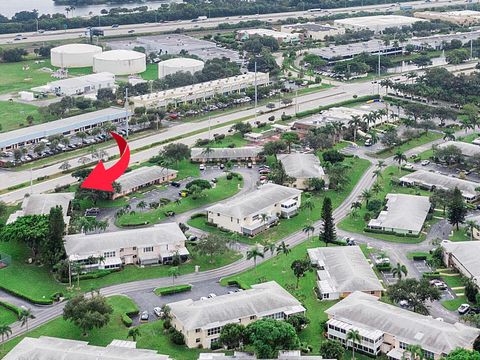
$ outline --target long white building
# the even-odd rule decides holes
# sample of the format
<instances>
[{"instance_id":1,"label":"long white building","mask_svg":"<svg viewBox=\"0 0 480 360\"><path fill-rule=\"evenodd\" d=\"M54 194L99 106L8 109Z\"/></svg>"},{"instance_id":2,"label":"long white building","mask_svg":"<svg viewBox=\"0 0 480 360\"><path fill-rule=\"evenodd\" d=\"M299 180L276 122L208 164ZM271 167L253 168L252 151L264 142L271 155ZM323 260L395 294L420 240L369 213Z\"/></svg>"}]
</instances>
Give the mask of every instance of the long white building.
<instances>
[{"instance_id":1,"label":"long white building","mask_svg":"<svg viewBox=\"0 0 480 360\"><path fill-rule=\"evenodd\" d=\"M205 100L219 94L228 94L241 91L255 85L255 81L258 86L269 85L269 74L257 72L256 77L254 72L248 72L248 73L236 76L185 86L139 96L136 96L131 99L134 103L135 107L163 107L172 104L179 104L189 102L194 102L198 100Z\"/></svg>"},{"instance_id":2,"label":"long white building","mask_svg":"<svg viewBox=\"0 0 480 360\"><path fill-rule=\"evenodd\" d=\"M99 89L106 88L112 89L115 84L115 75L107 72L101 72L103 73L92 74L81 76L50 82L46 85L30 89L34 92L39 92L52 93L56 95L67 96L79 95L91 93L97 93Z\"/></svg>"},{"instance_id":3,"label":"long white building","mask_svg":"<svg viewBox=\"0 0 480 360\"><path fill-rule=\"evenodd\" d=\"M427 21L427 20L411 17L395 15L380 15L376 16L372 16L356 17L341 19L334 20L334 26L341 26L347 29L355 31L366 30L370 30L376 33L380 33L389 28L400 28L404 26L410 26L417 22L422 21Z\"/></svg>"}]
</instances>

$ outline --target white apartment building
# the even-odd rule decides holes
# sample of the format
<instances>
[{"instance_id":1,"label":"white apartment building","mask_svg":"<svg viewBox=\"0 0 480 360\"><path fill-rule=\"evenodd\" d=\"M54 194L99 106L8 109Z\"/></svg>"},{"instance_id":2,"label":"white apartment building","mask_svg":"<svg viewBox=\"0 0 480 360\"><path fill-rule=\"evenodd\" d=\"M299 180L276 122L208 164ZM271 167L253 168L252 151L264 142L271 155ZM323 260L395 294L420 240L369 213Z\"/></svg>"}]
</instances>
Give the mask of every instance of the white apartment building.
<instances>
[{"instance_id":1,"label":"white apartment building","mask_svg":"<svg viewBox=\"0 0 480 360\"><path fill-rule=\"evenodd\" d=\"M313 178L324 180L326 186L328 186L328 179L318 157L314 154L292 153L288 154L281 154L277 155L277 159L282 165L286 174L290 177L296 178L295 180L290 186L298 189L307 190L310 188L309 184L309 180Z\"/></svg>"},{"instance_id":2,"label":"white apartment building","mask_svg":"<svg viewBox=\"0 0 480 360\"><path fill-rule=\"evenodd\" d=\"M246 325L260 319L270 318L278 320L283 320L294 314L303 314L306 310L296 298L274 281L254 285L248 290L201 300L195 300L189 299L168 304L171 310L172 326L184 335L186 344L190 348L202 347L210 348L212 343L218 340L221 330L226 324L235 323Z\"/></svg>"},{"instance_id":3,"label":"white apartment building","mask_svg":"<svg viewBox=\"0 0 480 360\"><path fill-rule=\"evenodd\" d=\"M266 229L278 221L280 217L288 218L296 214L301 204L301 190L270 183L261 186L257 190L240 197L228 200L214 205L207 208L207 214L208 222L216 225L220 228L246 235L253 236Z\"/></svg>"}]
</instances>

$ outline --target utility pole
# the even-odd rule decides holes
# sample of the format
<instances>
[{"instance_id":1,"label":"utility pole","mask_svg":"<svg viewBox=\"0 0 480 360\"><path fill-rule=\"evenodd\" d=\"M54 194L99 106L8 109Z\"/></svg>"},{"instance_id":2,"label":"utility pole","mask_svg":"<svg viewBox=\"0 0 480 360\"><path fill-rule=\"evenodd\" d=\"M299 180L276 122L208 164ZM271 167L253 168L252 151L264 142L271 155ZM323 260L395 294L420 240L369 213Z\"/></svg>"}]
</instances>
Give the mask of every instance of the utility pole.
<instances>
[{"instance_id":1,"label":"utility pole","mask_svg":"<svg viewBox=\"0 0 480 360\"><path fill-rule=\"evenodd\" d=\"M126 87L125 92L125 102L126 120L126 136L128 140L129 134L129 112L128 105L129 107L128 92L128 87Z\"/></svg>"},{"instance_id":2,"label":"utility pole","mask_svg":"<svg viewBox=\"0 0 480 360\"><path fill-rule=\"evenodd\" d=\"M471 39L470 42L470 59L473 59L473 39Z\"/></svg>"},{"instance_id":3,"label":"utility pole","mask_svg":"<svg viewBox=\"0 0 480 360\"><path fill-rule=\"evenodd\" d=\"M254 69L254 77L255 95L255 107L254 105L255 113L255 121L257 118L257 113L258 97L257 80L257 62L255 58Z\"/></svg>"},{"instance_id":4,"label":"utility pole","mask_svg":"<svg viewBox=\"0 0 480 360\"><path fill-rule=\"evenodd\" d=\"M381 63L381 46L379 41L378 58L378 66L377 83L378 87L376 88L378 89L377 93L380 94L380 81Z\"/></svg>"}]
</instances>

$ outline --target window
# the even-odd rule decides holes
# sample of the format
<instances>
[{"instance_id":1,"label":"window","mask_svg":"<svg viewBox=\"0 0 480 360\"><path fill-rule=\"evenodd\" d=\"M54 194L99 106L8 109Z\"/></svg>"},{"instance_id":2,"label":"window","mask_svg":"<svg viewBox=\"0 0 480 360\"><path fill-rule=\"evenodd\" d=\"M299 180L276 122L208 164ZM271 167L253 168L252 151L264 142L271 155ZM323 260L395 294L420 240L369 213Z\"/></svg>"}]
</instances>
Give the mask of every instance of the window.
<instances>
[{"instance_id":1,"label":"window","mask_svg":"<svg viewBox=\"0 0 480 360\"><path fill-rule=\"evenodd\" d=\"M329 299L329 293L323 293L322 295L323 299Z\"/></svg>"},{"instance_id":2,"label":"window","mask_svg":"<svg viewBox=\"0 0 480 360\"><path fill-rule=\"evenodd\" d=\"M145 247L143 250L143 252L153 252L153 246L149 247Z\"/></svg>"},{"instance_id":3,"label":"window","mask_svg":"<svg viewBox=\"0 0 480 360\"><path fill-rule=\"evenodd\" d=\"M218 334L221 332L221 328L223 327L216 327L214 328L208 329L207 332L207 336L210 336Z\"/></svg>"},{"instance_id":4,"label":"window","mask_svg":"<svg viewBox=\"0 0 480 360\"><path fill-rule=\"evenodd\" d=\"M199 328L198 328L194 331L197 333L198 333L202 330Z\"/></svg>"},{"instance_id":5,"label":"window","mask_svg":"<svg viewBox=\"0 0 480 360\"><path fill-rule=\"evenodd\" d=\"M134 252L136 250L138 249L135 247L133 247Z\"/></svg>"},{"instance_id":6,"label":"window","mask_svg":"<svg viewBox=\"0 0 480 360\"><path fill-rule=\"evenodd\" d=\"M115 251L107 251L109 252L104 252L104 257L106 258L115 257Z\"/></svg>"},{"instance_id":7,"label":"window","mask_svg":"<svg viewBox=\"0 0 480 360\"><path fill-rule=\"evenodd\" d=\"M250 320L254 320L256 317L257 316L254 315L250 316Z\"/></svg>"},{"instance_id":8,"label":"window","mask_svg":"<svg viewBox=\"0 0 480 360\"><path fill-rule=\"evenodd\" d=\"M200 338L196 338L196 342L195 340L196 343L200 343L201 339Z\"/></svg>"},{"instance_id":9,"label":"window","mask_svg":"<svg viewBox=\"0 0 480 360\"><path fill-rule=\"evenodd\" d=\"M399 342L399 346L401 350L402 349L406 350L408 348L409 344L403 342Z\"/></svg>"},{"instance_id":10,"label":"window","mask_svg":"<svg viewBox=\"0 0 480 360\"><path fill-rule=\"evenodd\" d=\"M252 221L258 220L259 219L259 215L258 214L253 216L252 217Z\"/></svg>"},{"instance_id":11,"label":"window","mask_svg":"<svg viewBox=\"0 0 480 360\"><path fill-rule=\"evenodd\" d=\"M123 252L124 250L124 248L120 248L120 252Z\"/></svg>"}]
</instances>

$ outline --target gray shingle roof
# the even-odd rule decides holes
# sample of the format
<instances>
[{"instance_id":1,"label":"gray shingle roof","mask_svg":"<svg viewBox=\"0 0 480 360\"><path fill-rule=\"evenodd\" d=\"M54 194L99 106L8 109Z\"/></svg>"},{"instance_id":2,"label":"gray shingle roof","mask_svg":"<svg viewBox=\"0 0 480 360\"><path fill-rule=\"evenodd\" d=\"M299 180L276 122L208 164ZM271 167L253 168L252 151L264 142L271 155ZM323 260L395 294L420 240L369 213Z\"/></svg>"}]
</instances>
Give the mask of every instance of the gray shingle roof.
<instances>
[{"instance_id":1,"label":"gray shingle roof","mask_svg":"<svg viewBox=\"0 0 480 360\"><path fill-rule=\"evenodd\" d=\"M421 196L402 194L387 194L386 197L387 201L386 210L380 212L379 216L375 219L372 219L368 224L369 227L381 227L405 230L411 230L417 232L421 231L422 228L431 206L428 196Z\"/></svg>"},{"instance_id":2,"label":"gray shingle roof","mask_svg":"<svg viewBox=\"0 0 480 360\"><path fill-rule=\"evenodd\" d=\"M299 196L303 191L296 189L287 187L271 183L263 185L257 190L240 197L216 204L206 209L208 211L238 218L243 218L249 215L254 214L268 207L286 200L295 196Z\"/></svg>"},{"instance_id":3,"label":"gray shingle roof","mask_svg":"<svg viewBox=\"0 0 480 360\"><path fill-rule=\"evenodd\" d=\"M145 166L131 171L122 175L117 181L121 186L122 192L124 192L136 188L140 187L155 181L163 177L167 178L169 175L178 173L176 172L178 171L158 166Z\"/></svg>"},{"instance_id":4,"label":"gray shingle roof","mask_svg":"<svg viewBox=\"0 0 480 360\"><path fill-rule=\"evenodd\" d=\"M284 169L287 175L297 178L322 178L326 175L320 163L319 159L316 155L312 154L290 153L292 154L285 154L277 155L277 159L281 162Z\"/></svg>"},{"instance_id":5,"label":"gray shingle roof","mask_svg":"<svg viewBox=\"0 0 480 360\"><path fill-rule=\"evenodd\" d=\"M376 330L395 336L398 340L410 344L418 344L424 349L436 353L443 353L447 354L458 347L463 348L471 348L474 341L480 333L480 329L473 328L459 323L452 324L444 322L397 307L380 301L374 296L360 292L355 292L325 311L329 315L335 319L346 322L359 327Z\"/></svg>"},{"instance_id":6,"label":"gray shingle roof","mask_svg":"<svg viewBox=\"0 0 480 360\"><path fill-rule=\"evenodd\" d=\"M445 148L449 146L454 146L460 149L463 155L470 157L480 153L480 146L478 145L468 143L459 141L448 141L438 145L438 148Z\"/></svg>"},{"instance_id":7,"label":"gray shingle roof","mask_svg":"<svg viewBox=\"0 0 480 360\"><path fill-rule=\"evenodd\" d=\"M480 241L476 241L454 242L444 240L441 244L447 253L451 253L466 270L476 279L480 279L480 264L479 260L480 248Z\"/></svg>"},{"instance_id":8,"label":"gray shingle roof","mask_svg":"<svg viewBox=\"0 0 480 360\"><path fill-rule=\"evenodd\" d=\"M189 299L168 304L172 314L181 322L185 329L190 330L217 326L221 326L227 323L239 321L238 319L254 315L261 316L268 315L279 312L291 312L296 313L305 311L300 302L273 280L269 282L253 285L251 289L241 292L219 296L204 300L195 300Z\"/></svg>"},{"instance_id":9,"label":"gray shingle roof","mask_svg":"<svg viewBox=\"0 0 480 360\"><path fill-rule=\"evenodd\" d=\"M86 341L81 341L57 338L53 337L42 336L39 338L33 338L27 337L21 340L4 358L4 360L23 360L27 359L34 360L95 360L99 359L106 360L166 360L171 359L166 355L159 355L155 350L139 349L109 345L105 347L89 345Z\"/></svg>"},{"instance_id":10,"label":"gray shingle roof","mask_svg":"<svg viewBox=\"0 0 480 360\"><path fill-rule=\"evenodd\" d=\"M379 280L370 266L361 249L357 246L342 246L340 247L328 247L312 248L307 250L310 259L313 264L320 265L324 265L325 271L319 270L322 279L327 281L332 289L336 292L373 291L384 291L383 287Z\"/></svg>"},{"instance_id":11,"label":"gray shingle roof","mask_svg":"<svg viewBox=\"0 0 480 360\"><path fill-rule=\"evenodd\" d=\"M205 152L205 148L191 148L191 158L198 159L205 159L203 160L212 159L231 159L254 158L258 156L262 149L257 147L240 147L236 148L210 148L211 151L207 153Z\"/></svg>"}]
</instances>

